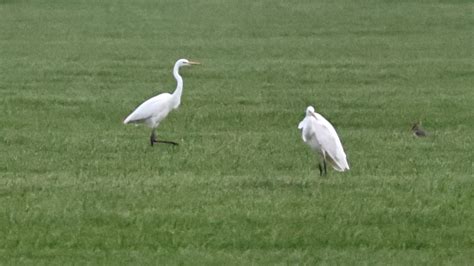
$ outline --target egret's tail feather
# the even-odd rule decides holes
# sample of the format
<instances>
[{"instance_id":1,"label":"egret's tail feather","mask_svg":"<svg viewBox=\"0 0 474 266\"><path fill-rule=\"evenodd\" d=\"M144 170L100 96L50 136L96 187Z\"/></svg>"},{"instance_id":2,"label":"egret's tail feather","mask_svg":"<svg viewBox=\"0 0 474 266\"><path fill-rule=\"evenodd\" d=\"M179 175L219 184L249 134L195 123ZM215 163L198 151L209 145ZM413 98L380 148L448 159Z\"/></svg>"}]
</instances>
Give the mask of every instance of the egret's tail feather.
<instances>
[{"instance_id":1,"label":"egret's tail feather","mask_svg":"<svg viewBox=\"0 0 474 266\"><path fill-rule=\"evenodd\" d=\"M348 171L349 169L349 167L348 166L344 167L340 167L340 166L336 164L332 164L333 167L336 171L341 172Z\"/></svg>"},{"instance_id":2,"label":"egret's tail feather","mask_svg":"<svg viewBox=\"0 0 474 266\"><path fill-rule=\"evenodd\" d=\"M135 119L134 115L133 113L129 115L123 122L125 124L136 123L142 121L140 120Z\"/></svg>"},{"instance_id":3,"label":"egret's tail feather","mask_svg":"<svg viewBox=\"0 0 474 266\"><path fill-rule=\"evenodd\" d=\"M343 172L349 170L350 168L346 158L336 158L336 160L335 160L330 156L326 156L327 160L329 161L331 165L336 171Z\"/></svg>"}]
</instances>

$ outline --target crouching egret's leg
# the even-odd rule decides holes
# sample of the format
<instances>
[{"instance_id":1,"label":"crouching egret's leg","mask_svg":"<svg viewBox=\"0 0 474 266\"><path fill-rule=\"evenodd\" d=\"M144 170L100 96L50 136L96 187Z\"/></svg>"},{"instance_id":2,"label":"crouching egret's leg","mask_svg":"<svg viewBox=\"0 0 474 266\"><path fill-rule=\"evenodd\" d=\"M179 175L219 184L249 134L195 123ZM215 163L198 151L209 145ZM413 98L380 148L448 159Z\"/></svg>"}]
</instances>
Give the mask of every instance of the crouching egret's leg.
<instances>
[{"instance_id":1,"label":"crouching egret's leg","mask_svg":"<svg viewBox=\"0 0 474 266\"><path fill-rule=\"evenodd\" d=\"M321 163L318 164L318 165L320 173L320 176L324 175L323 174L323 169Z\"/></svg>"},{"instance_id":2,"label":"crouching egret's leg","mask_svg":"<svg viewBox=\"0 0 474 266\"><path fill-rule=\"evenodd\" d=\"M150 143L152 147L154 144L155 143L163 143L175 145L178 145L178 143L172 141L158 140L157 141L156 134L156 129L152 129L152 132L150 138Z\"/></svg>"},{"instance_id":3,"label":"crouching egret's leg","mask_svg":"<svg viewBox=\"0 0 474 266\"><path fill-rule=\"evenodd\" d=\"M323 160L324 170L324 175L327 175L327 167L326 160Z\"/></svg>"},{"instance_id":4,"label":"crouching egret's leg","mask_svg":"<svg viewBox=\"0 0 474 266\"><path fill-rule=\"evenodd\" d=\"M327 175L327 169L326 160L326 156L325 152L323 152L319 155L321 155L319 163L320 176Z\"/></svg>"},{"instance_id":5,"label":"crouching egret's leg","mask_svg":"<svg viewBox=\"0 0 474 266\"><path fill-rule=\"evenodd\" d=\"M318 165L320 172L320 176L327 175L327 169L326 162L324 159L322 165L320 162Z\"/></svg>"}]
</instances>

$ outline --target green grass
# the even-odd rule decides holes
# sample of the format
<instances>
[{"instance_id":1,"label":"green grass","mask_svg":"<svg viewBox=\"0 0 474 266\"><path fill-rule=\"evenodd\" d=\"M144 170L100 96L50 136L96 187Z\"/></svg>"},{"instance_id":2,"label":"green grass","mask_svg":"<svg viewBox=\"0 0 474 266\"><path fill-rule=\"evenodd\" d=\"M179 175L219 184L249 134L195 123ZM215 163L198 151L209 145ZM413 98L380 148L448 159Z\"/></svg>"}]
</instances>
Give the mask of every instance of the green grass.
<instances>
[{"instance_id":1,"label":"green grass","mask_svg":"<svg viewBox=\"0 0 474 266\"><path fill-rule=\"evenodd\" d=\"M0 264L130 264L241 265L258 264L467 265L474 261L473 112L473 5L471 1L170 1L54 1L4 0L0 2L0 184ZM176 87L170 71L175 60L183 57L203 62L201 66L183 69L185 85L181 107L167 118L158 131L162 138L181 142L179 146L148 147L149 128L122 125L123 118L145 99L159 93L172 91ZM315 155L302 143L297 126L309 104L332 121L341 136L352 170L344 174L328 169L330 175L320 178ZM432 136L420 140L413 137L409 130L412 122L420 119Z\"/></svg>"}]
</instances>

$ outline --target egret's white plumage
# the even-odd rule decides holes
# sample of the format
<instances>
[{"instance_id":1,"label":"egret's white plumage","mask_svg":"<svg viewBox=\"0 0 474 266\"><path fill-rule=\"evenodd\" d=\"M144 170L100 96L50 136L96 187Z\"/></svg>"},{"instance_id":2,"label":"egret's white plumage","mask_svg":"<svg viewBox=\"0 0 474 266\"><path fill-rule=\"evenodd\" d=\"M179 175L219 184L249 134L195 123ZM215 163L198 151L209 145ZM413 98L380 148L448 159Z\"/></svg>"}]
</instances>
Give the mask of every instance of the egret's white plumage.
<instances>
[{"instance_id":1,"label":"egret's white plumage","mask_svg":"<svg viewBox=\"0 0 474 266\"><path fill-rule=\"evenodd\" d=\"M157 142L155 132L161 121L166 118L170 111L179 107L183 88L183 80L179 73L179 68L183 66L187 66L200 63L190 61L186 59L179 59L175 64L173 70L173 74L177 82L176 90L172 94L168 93L162 93L147 100L137 107L123 122L124 124L135 123L143 123L152 129L152 133L150 139L152 145ZM173 142L166 142L168 143L177 144Z\"/></svg>"},{"instance_id":2,"label":"egret's white plumage","mask_svg":"<svg viewBox=\"0 0 474 266\"><path fill-rule=\"evenodd\" d=\"M302 138L305 143L310 146L311 149L320 154L324 165L324 171L326 171L326 160L332 165L335 170L343 172L344 171L349 170L349 167L345 153L340 140L333 126L321 115L315 112L314 107L308 106L306 110L306 117L299 123L298 128L302 130ZM323 170L320 163L320 173L323 174Z\"/></svg>"},{"instance_id":3,"label":"egret's white plumage","mask_svg":"<svg viewBox=\"0 0 474 266\"><path fill-rule=\"evenodd\" d=\"M149 99L144 102L139 106L124 120L124 124L133 123L145 123L148 127L152 128L156 128L159 124L168 114L172 110L178 107L180 105L173 104L173 99L177 99L172 94L168 93L163 93Z\"/></svg>"}]
</instances>

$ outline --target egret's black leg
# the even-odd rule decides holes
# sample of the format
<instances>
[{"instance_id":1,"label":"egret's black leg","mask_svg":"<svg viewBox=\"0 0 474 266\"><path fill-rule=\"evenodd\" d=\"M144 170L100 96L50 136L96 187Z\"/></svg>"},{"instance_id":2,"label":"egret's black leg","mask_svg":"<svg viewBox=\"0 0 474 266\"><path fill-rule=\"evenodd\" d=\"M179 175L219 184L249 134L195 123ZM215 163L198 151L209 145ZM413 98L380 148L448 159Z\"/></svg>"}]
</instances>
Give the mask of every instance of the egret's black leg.
<instances>
[{"instance_id":1,"label":"egret's black leg","mask_svg":"<svg viewBox=\"0 0 474 266\"><path fill-rule=\"evenodd\" d=\"M175 145L179 145L178 143L171 141L159 140L154 141L157 143L162 143Z\"/></svg>"},{"instance_id":2,"label":"egret's black leg","mask_svg":"<svg viewBox=\"0 0 474 266\"><path fill-rule=\"evenodd\" d=\"M325 160L323 160L324 170L325 175L327 175L327 165Z\"/></svg>"},{"instance_id":3,"label":"egret's black leg","mask_svg":"<svg viewBox=\"0 0 474 266\"><path fill-rule=\"evenodd\" d=\"M318 165L320 172L320 176L323 176L323 169L321 163L318 164Z\"/></svg>"},{"instance_id":4,"label":"egret's black leg","mask_svg":"<svg viewBox=\"0 0 474 266\"><path fill-rule=\"evenodd\" d=\"M152 147L156 141L157 143L156 138L156 136L155 129L152 129L152 132L150 138L150 143Z\"/></svg>"},{"instance_id":5,"label":"egret's black leg","mask_svg":"<svg viewBox=\"0 0 474 266\"><path fill-rule=\"evenodd\" d=\"M158 140L157 141L155 129L153 129L150 137L150 143L152 147L154 144L155 143L163 143L167 144L178 145L178 143L172 141Z\"/></svg>"}]
</instances>

